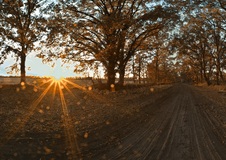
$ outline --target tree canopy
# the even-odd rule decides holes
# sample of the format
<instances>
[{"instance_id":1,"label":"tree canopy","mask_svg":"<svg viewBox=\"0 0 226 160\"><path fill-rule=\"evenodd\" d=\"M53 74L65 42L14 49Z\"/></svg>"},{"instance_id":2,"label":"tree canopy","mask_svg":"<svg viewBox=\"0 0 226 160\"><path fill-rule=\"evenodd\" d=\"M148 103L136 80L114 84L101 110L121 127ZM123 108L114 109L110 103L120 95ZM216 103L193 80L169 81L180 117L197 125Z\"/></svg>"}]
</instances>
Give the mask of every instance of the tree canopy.
<instances>
[{"instance_id":1,"label":"tree canopy","mask_svg":"<svg viewBox=\"0 0 226 160\"><path fill-rule=\"evenodd\" d=\"M50 3L47 3L47 0L3 0L0 6L0 30L1 50L0 61L2 64L9 54L14 57L16 62L13 66L12 64L12 69L17 69L18 65L17 62L20 61L21 82L25 82L26 69L25 64L27 54L35 47L35 42L40 41L42 36L41 32L41 28L45 28L43 26L45 21L44 14L51 5Z\"/></svg>"},{"instance_id":2,"label":"tree canopy","mask_svg":"<svg viewBox=\"0 0 226 160\"><path fill-rule=\"evenodd\" d=\"M26 55L32 50L36 48L40 50L38 56L46 61L51 61L52 58L62 58L65 62L72 61L75 65L75 72L85 70L90 66L96 70L101 66L103 67L108 81L108 86L117 83L116 78L118 76L118 84L123 85L126 72L130 71L131 74L136 75L141 79L141 72L148 77L156 77L152 80L156 82L161 78L168 75L168 80L174 80L181 76L181 79L186 79L190 81L202 82L204 79L209 85L213 80L218 84L225 81L225 72L226 64L225 55L226 21L225 17L226 11L226 5L223 0L191 1L168 0L164 1L158 0L61 0L57 1L37 0L17 0L15 1L3 0L0 7L0 28L1 62L2 64L8 55L13 55L17 61L20 60L21 81L25 81L25 65ZM39 46L35 46L36 41ZM152 76L148 73L156 75Z\"/></svg>"},{"instance_id":3,"label":"tree canopy","mask_svg":"<svg viewBox=\"0 0 226 160\"><path fill-rule=\"evenodd\" d=\"M100 63L105 67L108 80L108 85L115 84L115 79L116 73L119 73L119 82L121 85L124 83L125 69L128 62L134 55L146 50L149 48L151 38L158 35L159 31L163 30L164 26L170 28L177 17L172 8L162 5L160 1L138 0L103 1L101 0L90 1L78 0L74 1L68 0L70 1L62 1L61 9L63 10L57 14L56 20L60 18L61 24L52 26L51 28L50 36L51 42L59 36L59 26L60 30L61 36L67 36L70 47L67 51L66 57L70 59L72 58L76 61L85 62L95 63ZM57 36L53 38L54 33Z\"/></svg>"}]
</instances>

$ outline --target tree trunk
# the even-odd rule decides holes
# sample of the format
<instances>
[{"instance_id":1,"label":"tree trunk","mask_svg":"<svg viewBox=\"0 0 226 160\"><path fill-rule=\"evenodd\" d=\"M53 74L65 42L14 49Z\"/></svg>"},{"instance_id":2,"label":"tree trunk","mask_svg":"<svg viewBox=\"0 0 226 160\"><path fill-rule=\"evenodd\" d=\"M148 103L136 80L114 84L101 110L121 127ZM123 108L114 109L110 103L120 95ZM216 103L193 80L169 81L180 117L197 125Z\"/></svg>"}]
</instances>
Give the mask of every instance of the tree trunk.
<instances>
[{"instance_id":1,"label":"tree trunk","mask_svg":"<svg viewBox=\"0 0 226 160\"><path fill-rule=\"evenodd\" d=\"M159 82L159 57L158 52L157 50L156 57L155 70L155 82L158 86Z\"/></svg>"},{"instance_id":2,"label":"tree trunk","mask_svg":"<svg viewBox=\"0 0 226 160\"><path fill-rule=\"evenodd\" d=\"M135 60L133 55L133 60L132 69L133 79L134 85L136 83L136 79L135 66Z\"/></svg>"},{"instance_id":3,"label":"tree trunk","mask_svg":"<svg viewBox=\"0 0 226 160\"><path fill-rule=\"evenodd\" d=\"M21 83L26 83L26 74L25 65L26 57L26 53L25 49L22 49L21 56L20 71L21 69Z\"/></svg>"},{"instance_id":4,"label":"tree trunk","mask_svg":"<svg viewBox=\"0 0 226 160\"><path fill-rule=\"evenodd\" d=\"M201 68L200 75L200 82L203 83L203 78L204 80L203 75L203 70Z\"/></svg>"},{"instance_id":5,"label":"tree trunk","mask_svg":"<svg viewBox=\"0 0 226 160\"><path fill-rule=\"evenodd\" d=\"M207 85L210 86L211 84L210 80L207 78L205 78Z\"/></svg>"},{"instance_id":6,"label":"tree trunk","mask_svg":"<svg viewBox=\"0 0 226 160\"><path fill-rule=\"evenodd\" d=\"M115 64L111 62L109 62L109 65L107 69L107 84L109 89L111 89L111 86L115 85L115 74L116 76L115 69Z\"/></svg>"},{"instance_id":7,"label":"tree trunk","mask_svg":"<svg viewBox=\"0 0 226 160\"><path fill-rule=\"evenodd\" d=\"M219 85L220 84L219 81L219 73L217 68L216 75L216 84Z\"/></svg>"},{"instance_id":8,"label":"tree trunk","mask_svg":"<svg viewBox=\"0 0 226 160\"><path fill-rule=\"evenodd\" d=\"M217 57L216 68L216 82L218 86L220 84L219 80L220 82L220 71L221 73L220 66L220 61L219 57Z\"/></svg>"},{"instance_id":9,"label":"tree trunk","mask_svg":"<svg viewBox=\"0 0 226 160\"><path fill-rule=\"evenodd\" d=\"M124 84L125 70L125 66L124 65L120 67L119 70L119 83L118 81L119 86L123 86Z\"/></svg>"},{"instance_id":10,"label":"tree trunk","mask_svg":"<svg viewBox=\"0 0 226 160\"><path fill-rule=\"evenodd\" d=\"M204 78L208 86L212 85L211 84L209 77L208 75L207 77L207 74L205 70L203 71L204 77Z\"/></svg>"},{"instance_id":11,"label":"tree trunk","mask_svg":"<svg viewBox=\"0 0 226 160\"><path fill-rule=\"evenodd\" d=\"M220 75L222 82L226 81L224 80L224 76L222 70L220 70Z\"/></svg>"},{"instance_id":12,"label":"tree trunk","mask_svg":"<svg viewBox=\"0 0 226 160\"><path fill-rule=\"evenodd\" d=\"M158 86L159 82L159 71L157 67L156 66L155 75L155 84L157 84Z\"/></svg>"},{"instance_id":13,"label":"tree trunk","mask_svg":"<svg viewBox=\"0 0 226 160\"><path fill-rule=\"evenodd\" d=\"M141 57L139 57L138 62L139 63L138 70L138 74L139 84L141 84L141 66L142 68L141 64L142 66L141 61Z\"/></svg>"}]
</instances>

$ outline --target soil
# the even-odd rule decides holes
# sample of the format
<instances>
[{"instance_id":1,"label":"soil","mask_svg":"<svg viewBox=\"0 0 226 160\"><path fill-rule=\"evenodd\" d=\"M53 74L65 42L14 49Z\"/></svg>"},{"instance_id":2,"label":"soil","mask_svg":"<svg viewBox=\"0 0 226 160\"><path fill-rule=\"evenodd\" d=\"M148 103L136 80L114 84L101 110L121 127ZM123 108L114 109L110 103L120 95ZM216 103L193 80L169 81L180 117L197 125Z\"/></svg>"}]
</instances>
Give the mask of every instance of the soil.
<instances>
[{"instance_id":1,"label":"soil","mask_svg":"<svg viewBox=\"0 0 226 160\"><path fill-rule=\"evenodd\" d=\"M204 87L200 87L184 84L179 84L160 86L149 86L131 87L113 92L81 87L69 82L63 84L47 82L40 86L29 85L25 86L15 85L0 85L0 159L3 160L65 160L69 159L73 160L80 159L123 159L174 160L178 159L189 160L226 160L226 96L210 88Z\"/></svg>"}]
</instances>

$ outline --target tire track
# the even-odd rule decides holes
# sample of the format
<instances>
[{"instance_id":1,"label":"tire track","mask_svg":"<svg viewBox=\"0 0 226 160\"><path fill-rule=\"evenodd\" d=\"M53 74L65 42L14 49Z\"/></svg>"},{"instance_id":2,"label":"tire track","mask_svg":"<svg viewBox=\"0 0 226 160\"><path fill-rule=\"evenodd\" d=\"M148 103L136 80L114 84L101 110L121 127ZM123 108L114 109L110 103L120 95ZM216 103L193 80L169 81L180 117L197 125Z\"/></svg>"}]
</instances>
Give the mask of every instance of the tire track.
<instances>
[{"instance_id":1,"label":"tire track","mask_svg":"<svg viewBox=\"0 0 226 160\"><path fill-rule=\"evenodd\" d=\"M117 138L119 143L107 144L107 150L97 151L100 152L91 158L93 159L128 159L167 160L173 160L177 159L190 160L225 160L226 146L221 144L221 139L215 135L213 130L217 128L212 118L205 110L206 109L196 104L209 102L201 97L200 93L195 90L194 87L186 85L175 85L164 97L153 103L148 104L146 100L144 104L148 106L142 108L143 110L139 112L139 116L132 117L125 123L118 124L117 127L107 132L108 133L117 131L119 135ZM104 130L101 131L103 134Z\"/></svg>"}]
</instances>

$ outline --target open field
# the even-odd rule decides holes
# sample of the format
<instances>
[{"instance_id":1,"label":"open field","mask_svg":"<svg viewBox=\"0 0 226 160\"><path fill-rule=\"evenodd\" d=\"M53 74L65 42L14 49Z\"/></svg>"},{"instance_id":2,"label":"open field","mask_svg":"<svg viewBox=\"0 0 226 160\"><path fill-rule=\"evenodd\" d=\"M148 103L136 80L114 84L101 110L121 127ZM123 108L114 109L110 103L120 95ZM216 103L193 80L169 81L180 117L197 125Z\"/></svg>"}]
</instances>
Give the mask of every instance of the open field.
<instances>
[{"instance_id":1,"label":"open field","mask_svg":"<svg viewBox=\"0 0 226 160\"><path fill-rule=\"evenodd\" d=\"M40 87L35 86L1 85L0 92L0 160L10 159L17 160L29 159L40 160L50 159L54 160L81 159L122 159L173 160L178 159L191 160L204 159L202 160L226 159L226 96L208 87L196 87L184 84L179 84L164 86L145 86L125 89L115 92L92 90L87 90L72 83L68 82L61 84L48 81Z\"/></svg>"},{"instance_id":2,"label":"open field","mask_svg":"<svg viewBox=\"0 0 226 160\"><path fill-rule=\"evenodd\" d=\"M20 77L0 77L0 85L12 85L19 84L20 82ZM26 82L30 85L34 85L39 86L44 82L48 80L50 78L26 78ZM91 80L86 80L72 79L72 83L73 82L82 86L92 85L93 84Z\"/></svg>"}]
</instances>

